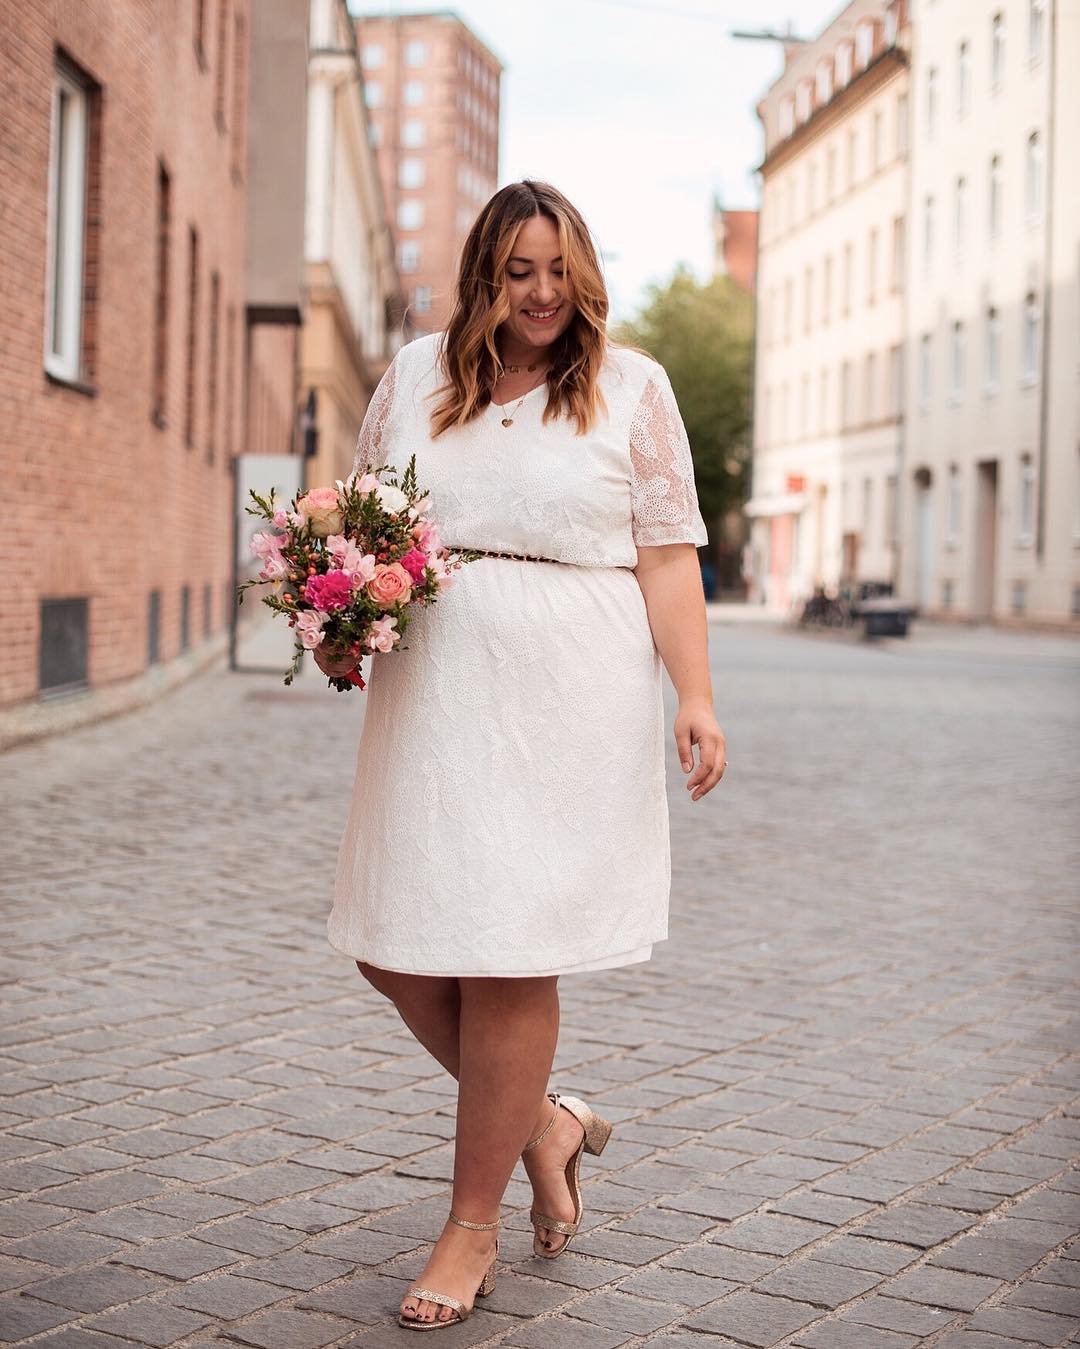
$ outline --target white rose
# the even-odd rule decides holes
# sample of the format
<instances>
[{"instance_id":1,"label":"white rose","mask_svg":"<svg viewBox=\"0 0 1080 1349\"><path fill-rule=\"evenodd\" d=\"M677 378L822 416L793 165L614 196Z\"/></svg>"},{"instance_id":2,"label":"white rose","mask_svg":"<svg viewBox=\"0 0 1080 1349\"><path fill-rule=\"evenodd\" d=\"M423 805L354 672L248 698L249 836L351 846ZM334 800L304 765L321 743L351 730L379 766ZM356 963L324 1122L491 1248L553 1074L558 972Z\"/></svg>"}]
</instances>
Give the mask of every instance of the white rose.
<instances>
[{"instance_id":1,"label":"white rose","mask_svg":"<svg viewBox=\"0 0 1080 1349\"><path fill-rule=\"evenodd\" d=\"M403 510L408 504L408 498L399 488L389 484L380 483L376 489L376 493L380 502L386 511L393 513Z\"/></svg>"}]
</instances>

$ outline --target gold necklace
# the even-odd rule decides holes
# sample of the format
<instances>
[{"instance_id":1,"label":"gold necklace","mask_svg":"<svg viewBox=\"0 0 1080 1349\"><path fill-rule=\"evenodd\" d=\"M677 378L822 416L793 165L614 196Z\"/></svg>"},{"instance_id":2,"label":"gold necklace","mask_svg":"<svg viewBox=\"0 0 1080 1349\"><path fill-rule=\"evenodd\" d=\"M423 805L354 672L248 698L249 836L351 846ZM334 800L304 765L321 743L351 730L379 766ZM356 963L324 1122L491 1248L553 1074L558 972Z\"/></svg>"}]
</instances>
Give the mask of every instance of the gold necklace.
<instances>
[{"instance_id":1,"label":"gold necklace","mask_svg":"<svg viewBox=\"0 0 1080 1349\"><path fill-rule=\"evenodd\" d=\"M501 420L502 427L510 427L513 423L513 415L506 415L505 405L496 403L495 406L499 407L504 414ZM530 390L519 399L513 410L515 413L524 401L524 399L534 390Z\"/></svg>"},{"instance_id":2,"label":"gold necklace","mask_svg":"<svg viewBox=\"0 0 1080 1349\"><path fill-rule=\"evenodd\" d=\"M519 373L526 369L529 372L534 372L538 367L539 362L533 362L527 366L515 365L503 365L504 372L513 373Z\"/></svg>"}]
</instances>

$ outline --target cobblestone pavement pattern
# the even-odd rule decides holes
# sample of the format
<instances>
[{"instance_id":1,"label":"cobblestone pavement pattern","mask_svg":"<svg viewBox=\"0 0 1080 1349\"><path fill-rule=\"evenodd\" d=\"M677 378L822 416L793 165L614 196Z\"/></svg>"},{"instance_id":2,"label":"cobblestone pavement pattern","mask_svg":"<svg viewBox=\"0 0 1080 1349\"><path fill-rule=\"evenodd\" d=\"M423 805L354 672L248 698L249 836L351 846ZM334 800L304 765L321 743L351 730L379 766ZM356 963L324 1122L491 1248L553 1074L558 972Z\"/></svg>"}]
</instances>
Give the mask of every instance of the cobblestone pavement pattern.
<instances>
[{"instance_id":1,"label":"cobblestone pavement pattern","mask_svg":"<svg viewBox=\"0 0 1080 1349\"><path fill-rule=\"evenodd\" d=\"M712 628L717 703L733 760L725 782L700 804L689 804L673 752L669 761L675 870L671 936L647 966L563 979L563 1029L553 1086L584 1096L617 1123L604 1155L586 1159L586 1229L558 1262L531 1257L523 1170L508 1190L499 1287L445 1343L546 1349L795 1345L805 1349L1003 1349L1080 1343L1077 1012L1075 884L1080 645L1053 637L929 628L881 646L726 624ZM153 708L5 755L0 1070L0 1340L62 1349L227 1342L270 1349L402 1345L395 1307L447 1211L454 1086L324 934L333 859L351 778L361 704L315 685L219 672L187 686Z\"/></svg>"}]
</instances>

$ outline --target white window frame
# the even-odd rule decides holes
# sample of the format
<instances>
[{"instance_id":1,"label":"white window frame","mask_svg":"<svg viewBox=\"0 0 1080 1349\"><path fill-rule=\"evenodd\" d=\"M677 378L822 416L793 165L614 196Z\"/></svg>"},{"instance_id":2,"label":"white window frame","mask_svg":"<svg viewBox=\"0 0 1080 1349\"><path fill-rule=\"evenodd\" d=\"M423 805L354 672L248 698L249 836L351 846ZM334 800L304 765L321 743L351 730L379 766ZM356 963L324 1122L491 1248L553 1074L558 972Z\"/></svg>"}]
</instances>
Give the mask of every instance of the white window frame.
<instances>
[{"instance_id":1,"label":"white window frame","mask_svg":"<svg viewBox=\"0 0 1080 1349\"><path fill-rule=\"evenodd\" d=\"M363 44L361 55L361 61L363 69L377 69L382 67L384 63L384 48L382 43L376 42Z\"/></svg>"},{"instance_id":2,"label":"white window frame","mask_svg":"<svg viewBox=\"0 0 1080 1349\"><path fill-rule=\"evenodd\" d=\"M89 94L86 88L64 70L57 68L54 74L50 144L44 366L51 376L77 382L82 376L82 334L88 153ZM68 116L61 116L65 98L68 102Z\"/></svg>"},{"instance_id":3,"label":"white window frame","mask_svg":"<svg viewBox=\"0 0 1080 1349\"><path fill-rule=\"evenodd\" d=\"M415 287L414 292L414 307L417 313L428 313L431 311L432 289L431 285L426 285L422 284Z\"/></svg>"},{"instance_id":4,"label":"white window frame","mask_svg":"<svg viewBox=\"0 0 1080 1349\"><path fill-rule=\"evenodd\" d=\"M1017 545L1021 547L1030 547L1034 539L1035 509L1035 467L1032 455L1025 452L1020 457L1018 466Z\"/></svg>"},{"instance_id":5,"label":"white window frame","mask_svg":"<svg viewBox=\"0 0 1080 1349\"><path fill-rule=\"evenodd\" d=\"M955 549L959 543L961 527L961 480L959 464L953 463L949 466L946 483L946 521L945 546L950 549Z\"/></svg>"},{"instance_id":6,"label":"white window frame","mask_svg":"<svg viewBox=\"0 0 1080 1349\"><path fill-rule=\"evenodd\" d=\"M852 78L853 60L853 46L848 40L837 46L835 61L836 83L838 88L846 87Z\"/></svg>"},{"instance_id":7,"label":"white window frame","mask_svg":"<svg viewBox=\"0 0 1080 1349\"><path fill-rule=\"evenodd\" d=\"M402 91L402 101L405 106L413 107L422 105L424 98L424 83L419 80L409 80L404 83Z\"/></svg>"},{"instance_id":8,"label":"white window frame","mask_svg":"<svg viewBox=\"0 0 1080 1349\"><path fill-rule=\"evenodd\" d=\"M926 97L926 130L928 139L932 139L936 133L938 108L938 72L936 67L930 67L927 72Z\"/></svg>"},{"instance_id":9,"label":"white window frame","mask_svg":"<svg viewBox=\"0 0 1080 1349\"><path fill-rule=\"evenodd\" d=\"M1004 11L998 11L991 18L990 88L993 93L1000 92L1004 82L1005 58L1006 24Z\"/></svg>"},{"instance_id":10,"label":"white window frame","mask_svg":"<svg viewBox=\"0 0 1080 1349\"><path fill-rule=\"evenodd\" d=\"M1025 298L1023 310L1022 365L1022 384L1033 385L1038 381L1038 369L1040 349L1040 307L1037 295L1032 290Z\"/></svg>"},{"instance_id":11,"label":"white window frame","mask_svg":"<svg viewBox=\"0 0 1080 1349\"><path fill-rule=\"evenodd\" d=\"M383 106L382 85L380 81L376 80L364 80L364 87L365 103L368 108L380 108Z\"/></svg>"},{"instance_id":12,"label":"white window frame","mask_svg":"<svg viewBox=\"0 0 1080 1349\"><path fill-rule=\"evenodd\" d=\"M987 396L994 396L999 391L1001 375L1001 319L999 310L994 306L989 306L986 312L984 388Z\"/></svg>"},{"instance_id":13,"label":"white window frame","mask_svg":"<svg viewBox=\"0 0 1080 1349\"><path fill-rule=\"evenodd\" d=\"M410 68L419 68L426 64L427 56L427 43L416 38L405 43L405 65Z\"/></svg>"},{"instance_id":14,"label":"white window frame","mask_svg":"<svg viewBox=\"0 0 1080 1349\"><path fill-rule=\"evenodd\" d=\"M1038 221L1041 217L1045 187L1044 181L1045 158L1041 137L1036 129L1029 134L1026 144L1025 171L1025 216L1029 223Z\"/></svg>"},{"instance_id":15,"label":"white window frame","mask_svg":"<svg viewBox=\"0 0 1080 1349\"><path fill-rule=\"evenodd\" d=\"M861 71L868 67L873 57L874 33L874 26L872 21L864 21L858 25L856 32L855 48L856 66Z\"/></svg>"},{"instance_id":16,"label":"white window frame","mask_svg":"<svg viewBox=\"0 0 1080 1349\"><path fill-rule=\"evenodd\" d=\"M963 252L967 210L967 178L961 174L956 180L954 191L954 249L959 259Z\"/></svg>"},{"instance_id":17,"label":"white window frame","mask_svg":"<svg viewBox=\"0 0 1080 1349\"><path fill-rule=\"evenodd\" d=\"M417 230L423 228L424 222L424 203L416 199L406 199L398 202L397 215L398 228L405 230Z\"/></svg>"},{"instance_id":18,"label":"white window frame","mask_svg":"<svg viewBox=\"0 0 1080 1349\"><path fill-rule=\"evenodd\" d=\"M406 155L399 160L398 184L402 189L417 189L424 186L426 175L425 165L422 159Z\"/></svg>"},{"instance_id":19,"label":"white window frame","mask_svg":"<svg viewBox=\"0 0 1080 1349\"><path fill-rule=\"evenodd\" d=\"M790 96L786 96L780 102L778 114L778 133L781 140L791 136L794 130L794 99Z\"/></svg>"},{"instance_id":20,"label":"white window frame","mask_svg":"<svg viewBox=\"0 0 1080 1349\"><path fill-rule=\"evenodd\" d=\"M919 410L925 412L929 407L933 392L933 362L932 335L925 332L920 338L919 349L918 391Z\"/></svg>"},{"instance_id":21,"label":"white window frame","mask_svg":"<svg viewBox=\"0 0 1080 1349\"><path fill-rule=\"evenodd\" d=\"M1028 62L1033 65L1039 62L1042 58L1045 42L1046 20L1046 5L1045 0L1029 0L1028 49Z\"/></svg>"},{"instance_id":22,"label":"white window frame","mask_svg":"<svg viewBox=\"0 0 1080 1349\"><path fill-rule=\"evenodd\" d=\"M967 347L965 324L961 321L955 320L951 330L951 381L950 400L954 405L963 402L966 384Z\"/></svg>"},{"instance_id":23,"label":"white window frame","mask_svg":"<svg viewBox=\"0 0 1080 1349\"><path fill-rule=\"evenodd\" d=\"M399 245L398 254L398 267L400 272L407 274L418 270L420 261L420 243L416 240L405 240Z\"/></svg>"},{"instance_id":24,"label":"white window frame","mask_svg":"<svg viewBox=\"0 0 1080 1349\"><path fill-rule=\"evenodd\" d=\"M426 124L423 119L415 118L405 118L402 124L402 147L408 149L415 149L424 147L426 143Z\"/></svg>"},{"instance_id":25,"label":"white window frame","mask_svg":"<svg viewBox=\"0 0 1080 1349\"><path fill-rule=\"evenodd\" d=\"M991 157L988 185L988 199L987 203L988 215L988 235L991 240L997 240L1002 234L1003 178L1001 155L995 155Z\"/></svg>"},{"instance_id":26,"label":"white window frame","mask_svg":"<svg viewBox=\"0 0 1080 1349\"><path fill-rule=\"evenodd\" d=\"M831 100L833 91L833 68L831 60L824 60L818 63L816 74L816 90L818 103L823 106Z\"/></svg>"}]
</instances>

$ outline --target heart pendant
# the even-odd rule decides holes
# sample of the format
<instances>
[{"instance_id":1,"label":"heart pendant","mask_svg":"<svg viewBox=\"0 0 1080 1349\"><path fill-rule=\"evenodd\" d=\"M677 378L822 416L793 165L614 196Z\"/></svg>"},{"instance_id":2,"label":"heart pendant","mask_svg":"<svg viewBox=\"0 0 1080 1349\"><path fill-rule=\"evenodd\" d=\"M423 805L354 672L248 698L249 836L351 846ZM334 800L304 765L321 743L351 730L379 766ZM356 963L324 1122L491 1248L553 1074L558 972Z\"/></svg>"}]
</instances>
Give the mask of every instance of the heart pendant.
<instances>
[{"instance_id":1,"label":"heart pendant","mask_svg":"<svg viewBox=\"0 0 1080 1349\"><path fill-rule=\"evenodd\" d=\"M512 419L504 417L501 421L501 423L504 427L508 427L512 425Z\"/></svg>"}]
</instances>

